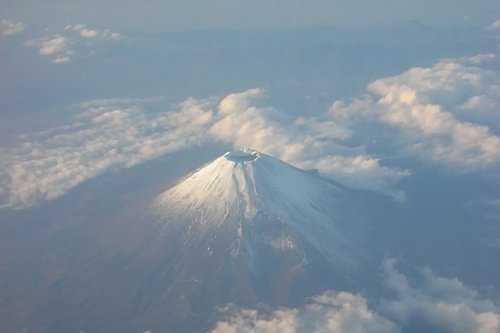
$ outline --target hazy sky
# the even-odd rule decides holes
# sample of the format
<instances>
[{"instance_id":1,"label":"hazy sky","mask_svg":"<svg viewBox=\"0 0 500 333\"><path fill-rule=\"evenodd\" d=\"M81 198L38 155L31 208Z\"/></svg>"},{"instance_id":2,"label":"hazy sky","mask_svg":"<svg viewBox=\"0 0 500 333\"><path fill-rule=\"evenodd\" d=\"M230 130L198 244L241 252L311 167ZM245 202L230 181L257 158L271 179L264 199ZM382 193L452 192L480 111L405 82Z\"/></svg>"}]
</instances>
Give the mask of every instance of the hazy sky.
<instances>
[{"instance_id":1,"label":"hazy sky","mask_svg":"<svg viewBox=\"0 0 500 333\"><path fill-rule=\"evenodd\" d=\"M381 295L338 293L319 294L307 307L281 310L264 315L236 310L228 313L229 322L219 324L213 333L242 332L261 326L264 333L289 329L304 333L309 329L332 331L330 324L346 332L404 332L415 317L442 328L441 332L500 333L500 55L500 0L0 0L0 249L0 268L9 274L0 274L0 321L19 322L26 328L30 311L16 317L19 305L42 306L39 314L45 323L66 323L65 316L93 325L93 312L81 305L58 311L81 296L73 298L74 285L91 294L83 298L92 303L104 294L109 311L125 311L124 318L133 317L120 300L126 279L135 279L135 271L100 287L106 265L122 274L129 259L109 260L107 234L114 236L111 243L138 244L135 229L122 228L123 221L134 225L133 216L123 219L126 205L132 211L158 190L164 191L175 180L228 150L248 147L273 156L302 169L314 170L348 187L372 192L366 202L387 212L373 218L384 220L369 237L412 265L427 267L414 283L409 272L399 271L395 261L384 260L380 271L393 298L376 299ZM218 30L187 33L150 34L141 32L202 29L212 27L264 28L258 31ZM136 309L159 303L134 282L128 290L139 297ZM297 27L313 25L361 27L365 29L268 29L272 27ZM116 324L120 317L96 310L96 325ZM140 272L149 281L157 280L155 270ZM71 261L74 252L82 255L83 265ZM94 235L98 242L104 247L92 248ZM57 306L56 310L43 310L44 304ZM67 271L60 281L52 277ZM115 221L121 223L115 235Z\"/></svg>"},{"instance_id":2,"label":"hazy sky","mask_svg":"<svg viewBox=\"0 0 500 333\"><path fill-rule=\"evenodd\" d=\"M477 24L485 24L500 16L500 6L497 0L319 0L214 0L210 1L190 0L145 0L141 1L127 0L80 0L76 1L58 0L0 0L0 10L2 16L41 27L69 24L75 22L84 22L97 28L126 29L156 31L203 28L220 26L243 27L295 26L310 25L340 25L361 26L415 20L436 24L462 24L466 21Z\"/></svg>"}]
</instances>

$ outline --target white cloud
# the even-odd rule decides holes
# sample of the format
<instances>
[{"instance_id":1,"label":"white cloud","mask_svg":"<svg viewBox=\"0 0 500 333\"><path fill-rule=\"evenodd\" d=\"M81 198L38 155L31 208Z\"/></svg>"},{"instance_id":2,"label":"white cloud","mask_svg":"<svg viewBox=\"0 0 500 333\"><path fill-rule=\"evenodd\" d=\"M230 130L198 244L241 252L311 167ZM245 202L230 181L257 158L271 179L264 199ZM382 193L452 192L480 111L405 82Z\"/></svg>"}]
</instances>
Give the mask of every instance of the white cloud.
<instances>
[{"instance_id":1,"label":"white cloud","mask_svg":"<svg viewBox=\"0 0 500 333\"><path fill-rule=\"evenodd\" d=\"M500 76L498 72L474 65L492 57L488 55L459 59L443 59L431 68L414 68L398 76L377 80L366 87L371 94L350 103L335 102L328 112L319 116L297 118L268 105L264 90L256 89L229 95L222 99L198 100L190 99L175 107L173 111L150 115L139 101L105 100L83 105L87 110L79 114L87 129L59 135L52 134L33 140L23 139L19 146L8 151L9 160L2 183L8 206L24 206L62 195L72 187L111 168L128 167L179 149L209 141L219 141L231 144L236 148L248 147L273 155L303 169L316 169L349 187L383 192L403 201L405 193L395 190L395 184L410 172L385 166L379 158L371 156L364 146L348 147L344 141L355 136L353 128L373 125L374 121L387 127L386 135L395 135L392 140L405 155L417 157L463 171L475 171L500 165L500 138L497 134L500 130L500 119L498 115L500 96ZM72 54L65 37L58 36L29 41L27 45L36 46L41 54L54 56L53 62L69 62ZM83 25L67 29L84 29Z\"/></svg>"},{"instance_id":2,"label":"white cloud","mask_svg":"<svg viewBox=\"0 0 500 333\"><path fill-rule=\"evenodd\" d=\"M253 89L242 93L229 95L220 102L218 109L217 120L210 132L215 139L232 144L236 148L248 147L267 153L304 169L316 169L320 172L327 175L348 186L361 189L381 191L400 200L404 199L404 194L393 189L393 184L410 173L379 165L379 160L368 155L363 147L350 148L342 144L343 140L352 136L352 131L339 125L331 120L310 118L291 118L284 113L272 107L258 106L266 96L261 89Z\"/></svg>"},{"instance_id":3,"label":"white cloud","mask_svg":"<svg viewBox=\"0 0 500 333\"><path fill-rule=\"evenodd\" d=\"M58 128L21 136L19 144L7 152L2 169L6 170L0 181L4 194L4 207L24 207L36 204L41 200L56 198L80 183L114 168L126 168L162 155L209 141L220 141L232 144L235 148L248 147L263 151L303 168L315 168L349 186L387 193L399 199L403 199L403 194L393 190L393 185L409 173L379 165L379 160L368 156L363 147L350 148L342 145L342 140L351 136L353 132L330 121L312 118L293 118L272 107L258 105L264 102L264 92L258 88L241 93L229 95L221 100L214 98L206 100L189 99L175 106L172 111L149 114L144 109L145 100L102 100L81 104L82 109L75 118L75 122Z\"/></svg>"},{"instance_id":4,"label":"white cloud","mask_svg":"<svg viewBox=\"0 0 500 333\"><path fill-rule=\"evenodd\" d=\"M64 56L60 56L55 58L52 62L55 63L66 63L70 61L71 59L70 55L66 55Z\"/></svg>"},{"instance_id":5,"label":"white cloud","mask_svg":"<svg viewBox=\"0 0 500 333\"><path fill-rule=\"evenodd\" d=\"M467 65L478 65L482 63L496 59L496 55L491 53L489 54L480 54L473 56L468 56L460 57L457 62ZM449 60L453 62L453 58ZM447 61L444 58L443 61Z\"/></svg>"},{"instance_id":6,"label":"white cloud","mask_svg":"<svg viewBox=\"0 0 500 333\"><path fill-rule=\"evenodd\" d=\"M66 47L66 40L64 37L56 36L55 38L45 41L43 41L41 46L38 52L42 55L48 55L56 53L63 51Z\"/></svg>"},{"instance_id":7,"label":"white cloud","mask_svg":"<svg viewBox=\"0 0 500 333\"><path fill-rule=\"evenodd\" d=\"M68 25L64 28L67 30L72 30L79 31L85 29L85 25L83 24L77 24L75 25Z\"/></svg>"},{"instance_id":8,"label":"white cloud","mask_svg":"<svg viewBox=\"0 0 500 333\"><path fill-rule=\"evenodd\" d=\"M82 37L89 38L93 38L98 36L98 32L95 30L82 29L80 32L80 34Z\"/></svg>"},{"instance_id":9,"label":"white cloud","mask_svg":"<svg viewBox=\"0 0 500 333\"><path fill-rule=\"evenodd\" d=\"M127 39L120 34L120 33L109 31L111 30L104 30L101 35L104 39L111 40L119 41L120 40Z\"/></svg>"},{"instance_id":10,"label":"white cloud","mask_svg":"<svg viewBox=\"0 0 500 333\"><path fill-rule=\"evenodd\" d=\"M312 299L303 309L286 309L276 310L269 314L262 314L255 310L245 309L241 310L231 307L224 309L229 318L227 322L219 322L212 333L325 333L386 333L399 332L398 327L392 322L385 318L379 316L368 308L366 300L361 295L353 295L345 292L339 293L328 292Z\"/></svg>"},{"instance_id":11,"label":"white cloud","mask_svg":"<svg viewBox=\"0 0 500 333\"><path fill-rule=\"evenodd\" d=\"M500 29L500 20L496 20L498 21L493 22L487 29L491 30L496 29Z\"/></svg>"},{"instance_id":12,"label":"white cloud","mask_svg":"<svg viewBox=\"0 0 500 333\"><path fill-rule=\"evenodd\" d=\"M8 20L2 19L0 23L0 30L2 34L2 35L9 36L23 31L26 26L23 23L19 22L15 23Z\"/></svg>"},{"instance_id":13,"label":"white cloud","mask_svg":"<svg viewBox=\"0 0 500 333\"><path fill-rule=\"evenodd\" d=\"M500 309L490 301L482 298L479 294L456 279L435 277L429 269L422 270L423 282L415 283L395 269L395 260L387 259L382 264L387 286L394 295L393 299L385 299L373 302L372 309L368 307L366 299L362 296L343 292L339 293L329 292L313 298L305 307L296 309L281 309L266 313L248 309L238 309L232 305L222 310L228 319L217 323L212 333L239 333L247 332L264 333L291 332L295 333L322 332L336 333L367 332L401 332L416 321L420 321L440 331L459 333L500 333Z\"/></svg>"},{"instance_id":14,"label":"white cloud","mask_svg":"<svg viewBox=\"0 0 500 333\"><path fill-rule=\"evenodd\" d=\"M500 161L500 137L493 132L500 130L497 104L500 99L500 76L498 72L471 65L493 57L489 55L457 59L445 59L430 68L413 68L398 76L376 80L366 88L372 94L348 104L335 102L330 111L334 119L347 125L359 122L376 121L399 131L398 139L403 145L403 152L452 167L462 171L471 171L496 166Z\"/></svg>"},{"instance_id":15,"label":"white cloud","mask_svg":"<svg viewBox=\"0 0 500 333\"><path fill-rule=\"evenodd\" d=\"M4 198L4 207L21 208L33 205L44 199L50 199L58 197L80 183L114 168L122 168L131 167L144 161L191 146L201 143L213 117L210 107L210 101L201 101L190 99L176 106L174 110L151 115L144 112L141 106L142 101L130 100L95 101L81 105L83 109L76 117L75 123L55 129L20 137L21 142L2 158L2 169L4 173L0 179L0 186L7 195Z\"/></svg>"},{"instance_id":16,"label":"white cloud","mask_svg":"<svg viewBox=\"0 0 500 333\"><path fill-rule=\"evenodd\" d=\"M28 40L26 43L27 46L34 47L38 49L38 53L45 56L50 55L54 56L53 63L61 63L70 61L71 57L75 53L70 48L70 43L69 39L60 35L55 35L51 37L44 37L37 39Z\"/></svg>"},{"instance_id":17,"label":"white cloud","mask_svg":"<svg viewBox=\"0 0 500 333\"><path fill-rule=\"evenodd\" d=\"M97 30L91 30L86 28L86 25L82 24L77 24L75 25L68 25L64 28L67 30L73 30L78 32L81 37L88 38L98 38L108 40L112 40L117 41L125 38L118 33L107 30L107 29L101 32Z\"/></svg>"},{"instance_id":18,"label":"white cloud","mask_svg":"<svg viewBox=\"0 0 500 333\"><path fill-rule=\"evenodd\" d=\"M36 47L39 51L39 55L54 55L52 62L57 64L70 62L75 51L71 50L70 46L75 44L79 41L78 37L68 37L57 34L52 36L46 36L36 39L28 40L26 43L27 46ZM77 24L75 25L67 25L64 29L78 32L78 36L86 40L93 39L104 41L117 41L126 40L126 37L124 37L118 33L107 30L101 31L87 29L84 24ZM88 41L85 45L91 45Z\"/></svg>"}]
</instances>

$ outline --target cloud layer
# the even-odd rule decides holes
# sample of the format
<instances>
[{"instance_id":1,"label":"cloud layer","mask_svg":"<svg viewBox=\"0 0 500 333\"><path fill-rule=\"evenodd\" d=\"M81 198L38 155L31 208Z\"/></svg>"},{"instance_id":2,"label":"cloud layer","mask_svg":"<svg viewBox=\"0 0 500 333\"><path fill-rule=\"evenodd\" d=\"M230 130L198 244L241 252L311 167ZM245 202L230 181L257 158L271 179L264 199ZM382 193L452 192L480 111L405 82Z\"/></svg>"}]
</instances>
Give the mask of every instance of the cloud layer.
<instances>
[{"instance_id":1,"label":"cloud layer","mask_svg":"<svg viewBox=\"0 0 500 333\"><path fill-rule=\"evenodd\" d=\"M404 200L404 193L397 190L396 184L411 172L386 165L383 160L371 154L365 145L352 146L352 142L373 142L382 134L389 143L383 147L389 156L402 155L438 165L459 172L483 172L488 169L493 175L500 165L500 119L497 114L500 107L500 73L493 69L497 58L493 55L487 54L453 59L443 59L430 68L413 68L397 76L379 79L366 86L369 94L348 103L337 100L327 112L315 117L295 117L271 106L264 90L257 88L219 98L214 97L204 100L191 98L163 112L150 113L147 100L99 100L80 105L74 123L40 133L20 137L18 146L10 149L4 148L5 156L1 162L3 171L0 175L0 196L4 207L23 207L33 205L41 200L56 198L81 182L115 168L126 168L177 150L211 141L224 142L236 148L252 148L272 155L303 169L314 169L350 187L382 192L398 200ZM55 62L65 62L72 54L66 38L56 34L53 38L29 41L29 45L37 47L41 55L53 55ZM86 30L83 25L70 27L80 32Z\"/></svg>"},{"instance_id":2,"label":"cloud layer","mask_svg":"<svg viewBox=\"0 0 500 333\"><path fill-rule=\"evenodd\" d=\"M230 95L222 99L212 98L204 100L190 99L173 106L171 110L154 114L146 112L147 104L155 101L141 100L99 100L80 105L74 123L42 132L19 136L19 145L7 151L1 163L4 174L0 176L4 207L24 207L33 205L44 199L51 199L62 195L77 184L115 168L127 168L162 155L206 142L215 141L232 144L236 148L249 147L275 156L303 168L314 168L350 186L383 192L398 198L403 196L391 187L408 172L381 166L378 160L367 155L363 147L350 148L341 144L342 140L351 136L353 132L330 121L322 121L312 118L293 118L281 111L265 105L265 92L259 89L253 89L242 93Z\"/></svg>"},{"instance_id":3,"label":"cloud layer","mask_svg":"<svg viewBox=\"0 0 500 333\"><path fill-rule=\"evenodd\" d=\"M20 137L20 144L11 150L2 158L1 167L4 172L1 182L2 192L6 194L3 204L9 207L24 207L34 205L41 200L59 197L78 184L112 169L130 167L147 160L194 145L201 143L212 118L212 114L205 101L189 100L180 104L173 110L154 115L146 115L139 105L149 101L141 100L99 100L80 105L81 112L76 115L74 123L42 132Z\"/></svg>"},{"instance_id":4,"label":"cloud layer","mask_svg":"<svg viewBox=\"0 0 500 333\"><path fill-rule=\"evenodd\" d=\"M212 333L241 333L245 332L264 333L276 333L280 332L301 333L325 332L334 333L351 333L404 332L411 325L422 323L433 332L476 333L500 333L500 309L490 301L482 298L478 293L457 280L434 276L429 269L421 270L422 282L411 281L396 269L396 261L392 259L385 259L382 265L382 270L386 277L387 288L395 296L391 299L383 299L370 308L363 296L343 292L339 293L329 292L313 298L305 307L298 309L279 309L267 314L254 310L238 309L233 306L223 309L228 319L218 323Z\"/></svg>"},{"instance_id":5,"label":"cloud layer","mask_svg":"<svg viewBox=\"0 0 500 333\"><path fill-rule=\"evenodd\" d=\"M342 141L351 137L353 132L330 120L302 117L297 119L288 117L285 113L272 107L260 106L265 96L261 89L253 89L242 93L229 95L220 102L215 123L210 131L210 135L218 140L232 144L236 148L243 148L247 147L264 152L304 169L316 169L323 174L328 175L350 187L364 189L380 191L402 200L405 194L393 190L393 184L410 173L380 165L379 160L368 155L364 147L348 147L342 144Z\"/></svg>"},{"instance_id":6,"label":"cloud layer","mask_svg":"<svg viewBox=\"0 0 500 333\"><path fill-rule=\"evenodd\" d=\"M478 67L485 61L496 60L494 55L479 55L474 57L465 57L458 59L444 59L430 68L413 68L398 76L377 80L366 87L371 94L350 103L335 102L330 110L334 120L350 125L360 122L374 121L387 127L387 131L393 129L397 130L397 138L401 143L401 153L448 166L461 171L472 171L497 166L500 161L500 138L498 134L500 127L498 112L500 104L500 75L498 71Z\"/></svg>"}]
</instances>

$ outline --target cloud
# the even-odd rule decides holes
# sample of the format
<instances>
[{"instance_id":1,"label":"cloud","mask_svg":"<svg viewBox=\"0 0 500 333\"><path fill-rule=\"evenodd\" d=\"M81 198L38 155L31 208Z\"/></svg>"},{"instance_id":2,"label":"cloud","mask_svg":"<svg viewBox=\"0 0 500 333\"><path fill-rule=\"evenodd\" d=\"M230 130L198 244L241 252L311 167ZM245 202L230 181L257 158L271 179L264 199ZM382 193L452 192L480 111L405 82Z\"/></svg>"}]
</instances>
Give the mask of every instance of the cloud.
<instances>
[{"instance_id":1,"label":"cloud","mask_svg":"<svg viewBox=\"0 0 500 333\"><path fill-rule=\"evenodd\" d=\"M66 63L70 61L71 59L71 55L74 53L69 52L65 54L66 55L56 57L52 62L57 64L58 63Z\"/></svg>"},{"instance_id":2,"label":"cloud","mask_svg":"<svg viewBox=\"0 0 500 333\"><path fill-rule=\"evenodd\" d=\"M56 36L55 38L42 42L42 44L38 52L42 55L48 55L63 51L66 47L66 40L65 38L60 36Z\"/></svg>"},{"instance_id":3,"label":"cloud","mask_svg":"<svg viewBox=\"0 0 500 333\"><path fill-rule=\"evenodd\" d=\"M494 54L477 54L479 55L472 56L468 56L460 57L458 60L459 63L467 65L478 65L482 63L496 59L496 55ZM449 59L449 61L453 62L453 59ZM445 60L444 60L442 61L447 61Z\"/></svg>"},{"instance_id":4,"label":"cloud","mask_svg":"<svg viewBox=\"0 0 500 333\"><path fill-rule=\"evenodd\" d=\"M486 29L491 30L496 29L500 29L500 20L498 20L494 22Z\"/></svg>"},{"instance_id":5,"label":"cloud","mask_svg":"<svg viewBox=\"0 0 500 333\"><path fill-rule=\"evenodd\" d=\"M44 37L37 39L28 40L25 45L37 48L40 55L46 56L50 55L54 57L52 62L57 63L62 63L71 61L71 56L74 55L74 51L70 49L70 43L69 39L57 34L51 37Z\"/></svg>"},{"instance_id":6,"label":"cloud","mask_svg":"<svg viewBox=\"0 0 500 333\"><path fill-rule=\"evenodd\" d=\"M369 121L375 121L387 127L397 130L397 140L401 142L401 149L403 153L454 168L460 171L472 171L495 167L500 161L500 137L496 134L499 130L498 105L500 98L500 72L475 66L485 60L494 59L493 55L480 55L456 60L450 59L443 59L430 68L413 68L400 75L377 80L367 86L369 94L348 104L340 101L335 102L330 110L333 119L347 126L362 123L366 126L370 126Z\"/></svg>"},{"instance_id":7,"label":"cloud","mask_svg":"<svg viewBox=\"0 0 500 333\"><path fill-rule=\"evenodd\" d=\"M73 123L41 132L20 136L18 145L6 151L2 167L4 174L0 179L0 186L4 194L3 207L20 208L34 205L41 201L58 197L64 194L70 189L84 181L116 168L127 168L154 158L192 146L214 141L232 144L235 148L250 147L273 155L297 166L310 169L314 168L349 186L383 192L400 199L405 195L393 189L393 185L409 172L381 166L378 159L368 156L363 147L349 147L342 145L342 140L351 137L352 131L329 121L313 118L294 118L281 111L265 105L265 92L259 88L231 95L222 99L212 98L201 100L191 98L174 106L168 111L151 114L146 111L149 100L99 100L81 104Z\"/></svg>"},{"instance_id":8,"label":"cloud","mask_svg":"<svg viewBox=\"0 0 500 333\"><path fill-rule=\"evenodd\" d=\"M384 333L399 332L397 326L392 322L376 314L368 308L366 300L361 295L353 295L345 292L339 293L328 292L314 298L303 309L284 309L276 310L269 314L262 314L255 310L239 310L233 307L229 307L223 310L229 317L228 322L219 322L212 333L291 333L342 332L349 333L353 332L362 333Z\"/></svg>"},{"instance_id":9,"label":"cloud","mask_svg":"<svg viewBox=\"0 0 500 333\"><path fill-rule=\"evenodd\" d=\"M79 31L85 29L85 25L83 24L77 24L75 25L68 25L64 28L67 30L72 30Z\"/></svg>"},{"instance_id":10,"label":"cloud","mask_svg":"<svg viewBox=\"0 0 500 333\"><path fill-rule=\"evenodd\" d=\"M107 29L101 32L97 30L88 30L84 24L77 24L75 25L67 25L64 29L69 30L77 31L81 37L87 38L88 39L97 38L107 40L113 40L117 41L119 40L126 39L118 33L107 30Z\"/></svg>"},{"instance_id":11,"label":"cloud","mask_svg":"<svg viewBox=\"0 0 500 333\"><path fill-rule=\"evenodd\" d=\"M98 32L95 30L82 29L80 32L81 36L87 38L94 38L94 37L98 36Z\"/></svg>"},{"instance_id":12,"label":"cloud","mask_svg":"<svg viewBox=\"0 0 500 333\"><path fill-rule=\"evenodd\" d=\"M36 39L28 40L26 43L27 46L35 47L39 50L39 54L44 56L51 55L53 56L52 62L57 64L70 62L75 53L76 52L69 47L76 45L81 39L88 40L84 45L88 46L93 44L90 44L89 40L92 39L103 41L119 41L127 39L118 33L107 30L101 31L87 29L84 24L79 24L75 25L67 25L64 29L78 32L78 37L70 36L65 36L58 34L51 36L46 36Z\"/></svg>"},{"instance_id":13,"label":"cloud","mask_svg":"<svg viewBox=\"0 0 500 333\"><path fill-rule=\"evenodd\" d=\"M498 21L492 22L490 26L485 29L487 30L491 30L495 35L499 30L500 32L500 20L496 20ZM500 48L500 44L499 43L498 48ZM497 37L499 37L498 35Z\"/></svg>"},{"instance_id":14,"label":"cloud","mask_svg":"<svg viewBox=\"0 0 500 333\"><path fill-rule=\"evenodd\" d=\"M397 294L394 300L382 300L378 310L401 325L411 324L413 319L420 319L441 331L459 333L500 333L500 309L490 301L482 298L479 293L471 289L458 280L439 277L434 276L430 269L426 268L421 271L422 281L418 286L412 286L412 282L404 275L397 271L395 267L396 261L392 259L385 259L382 268L386 276L386 286Z\"/></svg>"},{"instance_id":15,"label":"cloud","mask_svg":"<svg viewBox=\"0 0 500 333\"><path fill-rule=\"evenodd\" d=\"M5 172L0 179L0 187L5 194L3 207L22 208L37 204L40 200L57 198L84 181L116 168L128 168L150 159L191 146L199 144L203 141L203 133L207 131L213 116L210 107L210 102L190 99L175 106L173 110L155 114L145 114L141 104L148 102L143 100L99 100L80 105L81 110L75 117L75 123L37 133L21 136L19 145L8 152L2 157L1 168Z\"/></svg>"},{"instance_id":16,"label":"cloud","mask_svg":"<svg viewBox=\"0 0 500 333\"><path fill-rule=\"evenodd\" d=\"M101 34L101 36L105 39L109 40L113 40L117 41L126 39L128 38L124 37L119 33L110 31L111 30L104 30Z\"/></svg>"},{"instance_id":17,"label":"cloud","mask_svg":"<svg viewBox=\"0 0 500 333\"><path fill-rule=\"evenodd\" d=\"M227 319L218 323L211 333L234 333L247 332L264 333L287 332L299 333L328 332L332 333L371 332L404 332L410 326L420 322L432 328L434 332L477 333L500 333L500 310L490 301L481 298L479 294L456 279L449 279L434 276L429 269L422 270L423 282L417 283L411 281L395 268L396 260L386 259L381 266L386 278L386 285L394 295L393 299L383 299L373 302L372 308L368 307L366 299L362 296L343 292L338 293L330 291L313 298L306 306L296 309L283 308L266 313L248 309L239 309L234 306L228 306L222 310Z\"/></svg>"},{"instance_id":18,"label":"cloud","mask_svg":"<svg viewBox=\"0 0 500 333\"><path fill-rule=\"evenodd\" d=\"M465 203L464 207L473 211L476 216L481 216L490 221L493 222L486 227L492 230L497 230L496 222L500 220L500 198L497 196L487 196L489 197L476 198ZM500 239L496 232L491 232L482 239L483 243L497 248L500 246Z\"/></svg>"},{"instance_id":19,"label":"cloud","mask_svg":"<svg viewBox=\"0 0 500 333\"><path fill-rule=\"evenodd\" d=\"M15 23L8 20L2 19L0 23L0 30L2 35L9 36L23 31L26 26L23 23L19 22Z\"/></svg>"},{"instance_id":20,"label":"cloud","mask_svg":"<svg viewBox=\"0 0 500 333\"><path fill-rule=\"evenodd\" d=\"M102 100L84 104L74 123L83 123L83 128L72 127L48 134L22 137L18 146L8 150L1 184L5 207L31 206L42 200L58 197L80 183L114 168L126 168L170 152L211 141L224 142L238 148L249 147L272 155L303 169L314 169L349 187L382 192L398 200L404 200L404 193L395 189L398 181L409 175L409 171L384 165L384 161L368 152L365 146L348 144L349 140L361 137L366 142L374 137L363 138L375 124L384 128L375 131L387 136L400 154L432 162L462 172L473 172L487 169L494 170L500 163L500 119L498 115L500 96L500 74L496 71L479 67L485 60L496 60L491 54L457 59L443 59L430 68L413 68L397 76L376 80L367 86L369 94L348 104L337 100L326 113L313 117L296 117L270 106L264 90L257 88L223 97L204 100L190 99L175 106L169 111L152 114L145 109L145 101L131 100ZM65 37L58 36L29 41L28 45L37 47L40 54L55 56L53 62L68 62L73 54ZM68 27L80 31L86 28L81 25Z\"/></svg>"},{"instance_id":21,"label":"cloud","mask_svg":"<svg viewBox=\"0 0 500 333\"><path fill-rule=\"evenodd\" d=\"M368 156L364 147L348 147L343 144L343 140L350 138L353 134L352 130L343 127L331 120L312 118L293 118L272 107L260 106L265 101L265 92L260 89L253 89L241 93L229 95L220 102L218 109L217 120L211 129L210 133L215 139L232 144L236 148L252 148L269 154L304 169L315 169L350 187L384 192L400 200L404 200L404 193L394 190L393 185L402 178L409 175L408 171L393 169L381 165L379 159Z\"/></svg>"}]
</instances>

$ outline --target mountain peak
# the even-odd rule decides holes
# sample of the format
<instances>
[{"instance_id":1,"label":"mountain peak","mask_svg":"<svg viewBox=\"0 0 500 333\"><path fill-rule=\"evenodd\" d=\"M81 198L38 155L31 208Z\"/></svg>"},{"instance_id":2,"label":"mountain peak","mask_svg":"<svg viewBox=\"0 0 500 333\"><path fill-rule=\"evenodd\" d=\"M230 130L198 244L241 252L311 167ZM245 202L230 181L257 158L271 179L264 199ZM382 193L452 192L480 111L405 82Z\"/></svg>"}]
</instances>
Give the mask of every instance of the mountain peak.
<instances>
[{"instance_id":1,"label":"mountain peak","mask_svg":"<svg viewBox=\"0 0 500 333\"><path fill-rule=\"evenodd\" d=\"M237 163L246 162L251 162L255 161L259 159L261 154L257 151L248 148L244 148L239 150L228 152L223 155L227 160L232 161Z\"/></svg>"},{"instance_id":2,"label":"mountain peak","mask_svg":"<svg viewBox=\"0 0 500 333\"><path fill-rule=\"evenodd\" d=\"M172 234L174 229L180 229L186 245L196 247L205 240L209 242L206 248L215 248L206 237L223 240L231 251L231 256L243 256L250 270L254 272L262 271L261 264L270 253L301 249L302 259L309 255L303 249L311 248L325 259L334 262L345 271L351 270L360 264L361 253L360 233L357 229L358 221L351 221L346 218L348 206L344 204L345 192L343 188L315 174L297 168L271 156L249 149L242 149L227 153L202 167L184 178L176 185L158 196L153 204L154 211L159 215L164 234Z\"/></svg>"}]
</instances>

